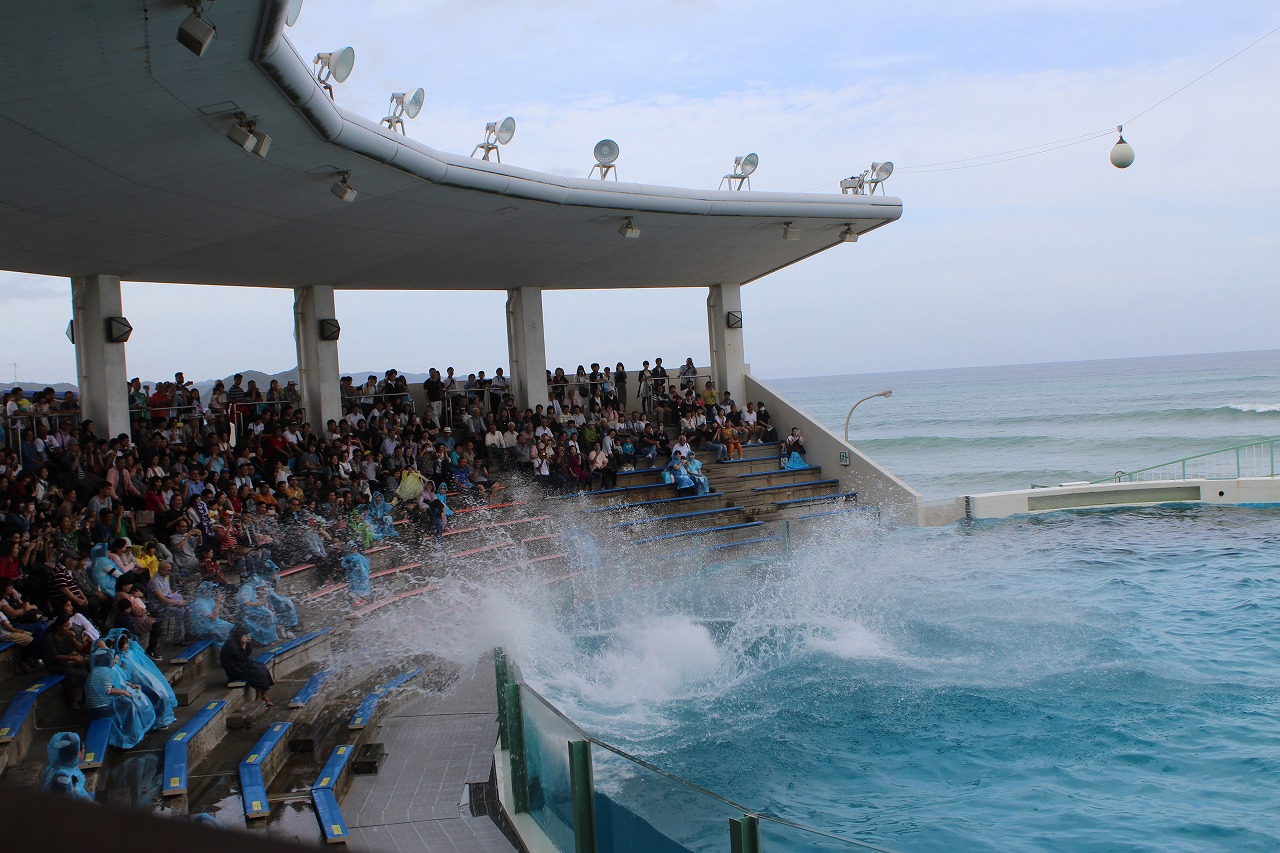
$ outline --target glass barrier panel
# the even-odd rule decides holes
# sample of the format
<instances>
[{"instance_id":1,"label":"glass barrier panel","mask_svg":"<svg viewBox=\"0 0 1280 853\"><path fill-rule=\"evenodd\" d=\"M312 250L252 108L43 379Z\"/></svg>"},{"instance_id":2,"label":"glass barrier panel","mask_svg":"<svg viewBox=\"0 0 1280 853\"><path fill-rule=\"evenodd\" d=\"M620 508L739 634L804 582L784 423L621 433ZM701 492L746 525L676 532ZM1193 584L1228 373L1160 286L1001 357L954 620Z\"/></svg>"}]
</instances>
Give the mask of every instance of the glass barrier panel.
<instances>
[{"instance_id":1,"label":"glass barrier panel","mask_svg":"<svg viewBox=\"0 0 1280 853\"><path fill-rule=\"evenodd\" d=\"M599 853L726 853L729 849L729 819L743 817L743 809L711 795L682 780L658 772L598 744L592 743L592 758L595 787L596 833Z\"/></svg>"},{"instance_id":2,"label":"glass barrier panel","mask_svg":"<svg viewBox=\"0 0 1280 853\"><path fill-rule=\"evenodd\" d=\"M759 815L760 853L850 853L854 851L870 850L893 853L889 850L868 843L852 840L778 820L765 815Z\"/></svg>"},{"instance_id":3,"label":"glass barrier panel","mask_svg":"<svg viewBox=\"0 0 1280 853\"><path fill-rule=\"evenodd\" d=\"M584 739L584 735L549 706L536 693L521 684L521 704L530 814L562 853L573 853L575 847L568 746L569 741Z\"/></svg>"}]
</instances>

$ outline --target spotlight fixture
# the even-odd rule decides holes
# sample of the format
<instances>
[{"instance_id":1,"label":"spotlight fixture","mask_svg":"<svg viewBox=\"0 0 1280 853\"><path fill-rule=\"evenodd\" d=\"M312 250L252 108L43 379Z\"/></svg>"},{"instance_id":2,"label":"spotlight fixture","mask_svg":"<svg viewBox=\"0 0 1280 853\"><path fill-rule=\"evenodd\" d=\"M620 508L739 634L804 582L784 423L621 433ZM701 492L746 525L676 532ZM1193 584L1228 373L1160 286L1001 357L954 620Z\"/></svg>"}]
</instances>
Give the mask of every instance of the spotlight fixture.
<instances>
[{"instance_id":1,"label":"spotlight fixture","mask_svg":"<svg viewBox=\"0 0 1280 853\"><path fill-rule=\"evenodd\" d=\"M105 320L105 328L107 341L111 343L124 343L128 341L134 328L125 317L107 317Z\"/></svg>"},{"instance_id":2,"label":"spotlight fixture","mask_svg":"<svg viewBox=\"0 0 1280 853\"><path fill-rule=\"evenodd\" d=\"M870 187L869 194L874 194L877 185L881 185L892 174L894 167L892 162L872 162L870 169L864 171L859 175L840 180L841 194L852 194L859 195L868 193L867 187ZM884 194L883 186L881 187L882 194Z\"/></svg>"},{"instance_id":3,"label":"spotlight fixture","mask_svg":"<svg viewBox=\"0 0 1280 853\"><path fill-rule=\"evenodd\" d=\"M475 157L478 151L483 152L481 159L488 161L492 152L499 163L501 160L498 146L508 144L514 136L516 125L515 120L511 117L507 117L501 122L490 122L486 124L486 133L484 141L476 145L470 156Z\"/></svg>"},{"instance_id":4,"label":"spotlight fixture","mask_svg":"<svg viewBox=\"0 0 1280 853\"><path fill-rule=\"evenodd\" d=\"M203 17L204 13L201 3L197 0L188 0L188 5L192 11L180 26L177 35L177 41L198 57L202 56L205 50L216 35L216 28Z\"/></svg>"},{"instance_id":5,"label":"spotlight fixture","mask_svg":"<svg viewBox=\"0 0 1280 853\"><path fill-rule=\"evenodd\" d=\"M227 138L247 152L266 158L272 139L264 133L256 130L256 117L250 118L244 113L237 113L235 117L238 123L228 131Z\"/></svg>"},{"instance_id":6,"label":"spotlight fixture","mask_svg":"<svg viewBox=\"0 0 1280 853\"><path fill-rule=\"evenodd\" d=\"M357 195L357 191L349 185L350 171L339 172L340 178L331 186L331 192L343 202L352 202Z\"/></svg>"},{"instance_id":7,"label":"spotlight fixture","mask_svg":"<svg viewBox=\"0 0 1280 853\"><path fill-rule=\"evenodd\" d=\"M354 48L346 47L334 52L317 54L313 60L313 64L317 66L316 79L332 100L333 96L333 91L330 81L341 83L348 79L354 67L355 57Z\"/></svg>"},{"instance_id":8,"label":"spotlight fixture","mask_svg":"<svg viewBox=\"0 0 1280 853\"><path fill-rule=\"evenodd\" d=\"M589 174L594 174L597 169L599 170L599 177L602 181L612 172L616 182L617 178L615 162L620 153L620 148L616 142L610 139L603 139L596 144L593 151L596 161Z\"/></svg>"},{"instance_id":9,"label":"spotlight fixture","mask_svg":"<svg viewBox=\"0 0 1280 853\"><path fill-rule=\"evenodd\" d=\"M1110 153L1110 162L1117 168L1123 169L1129 167L1134 162L1135 156L1134 150L1125 140L1122 134L1123 130L1123 126L1117 126L1117 133L1120 134L1118 140L1113 147Z\"/></svg>"},{"instance_id":10,"label":"spotlight fixture","mask_svg":"<svg viewBox=\"0 0 1280 853\"><path fill-rule=\"evenodd\" d=\"M850 223L845 223L845 227L839 234L839 238L841 242L857 242L859 234L853 230Z\"/></svg>"},{"instance_id":11,"label":"spotlight fixture","mask_svg":"<svg viewBox=\"0 0 1280 853\"><path fill-rule=\"evenodd\" d=\"M619 227L618 232L622 237L630 239L635 239L639 237L641 232L633 223L633 218L629 216L625 218L624 223Z\"/></svg>"},{"instance_id":12,"label":"spotlight fixture","mask_svg":"<svg viewBox=\"0 0 1280 853\"><path fill-rule=\"evenodd\" d=\"M784 222L782 229L782 236L784 240L799 240L800 235L799 228L795 227L792 222Z\"/></svg>"},{"instance_id":13,"label":"spotlight fixture","mask_svg":"<svg viewBox=\"0 0 1280 853\"><path fill-rule=\"evenodd\" d=\"M734 157L734 169L732 173L723 176L720 186L722 188L727 181L731 190L742 190L744 184L750 190L750 176L757 169L759 160L758 155L753 153L743 156Z\"/></svg>"},{"instance_id":14,"label":"spotlight fixture","mask_svg":"<svg viewBox=\"0 0 1280 853\"><path fill-rule=\"evenodd\" d=\"M381 123L394 131L399 130L402 134L406 133L403 118L415 119L419 114L425 101L425 90L420 87L411 93L400 92L393 93L390 97L389 115L383 118Z\"/></svg>"}]
</instances>

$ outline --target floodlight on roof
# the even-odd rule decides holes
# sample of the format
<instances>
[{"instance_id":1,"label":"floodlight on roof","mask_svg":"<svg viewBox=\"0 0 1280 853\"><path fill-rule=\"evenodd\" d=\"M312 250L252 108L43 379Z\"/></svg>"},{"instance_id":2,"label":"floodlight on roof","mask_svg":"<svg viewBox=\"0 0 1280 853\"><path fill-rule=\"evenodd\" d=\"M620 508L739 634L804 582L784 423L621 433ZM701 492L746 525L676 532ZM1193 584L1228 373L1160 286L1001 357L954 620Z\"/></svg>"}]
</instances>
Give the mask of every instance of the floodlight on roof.
<instances>
[{"instance_id":1,"label":"floodlight on roof","mask_svg":"<svg viewBox=\"0 0 1280 853\"><path fill-rule=\"evenodd\" d=\"M633 217L627 216L625 220L618 230L619 234L624 238L635 239L640 236L640 229L633 224Z\"/></svg>"},{"instance_id":2,"label":"floodlight on roof","mask_svg":"<svg viewBox=\"0 0 1280 853\"><path fill-rule=\"evenodd\" d=\"M593 150L596 163L591 170L592 175L598 168L600 180L604 180L608 174L613 173L616 182L617 178L615 162L620 153L620 146L612 139L603 139L596 144Z\"/></svg>"},{"instance_id":3,"label":"floodlight on roof","mask_svg":"<svg viewBox=\"0 0 1280 853\"><path fill-rule=\"evenodd\" d=\"M800 229L794 226L792 222L789 221L782 224L782 236L784 240L792 241L800 239Z\"/></svg>"},{"instance_id":4,"label":"floodlight on roof","mask_svg":"<svg viewBox=\"0 0 1280 853\"><path fill-rule=\"evenodd\" d=\"M332 185L331 192L343 202L352 202L358 193L349 183L350 171L343 171L339 173L339 180Z\"/></svg>"},{"instance_id":5,"label":"floodlight on roof","mask_svg":"<svg viewBox=\"0 0 1280 853\"><path fill-rule=\"evenodd\" d=\"M227 138L247 152L265 158L272 142L271 138L264 133L256 130L256 117L251 118L242 112L234 114L238 123L228 131Z\"/></svg>"},{"instance_id":6,"label":"floodlight on roof","mask_svg":"<svg viewBox=\"0 0 1280 853\"><path fill-rule=\"evenodd\" d=\"M734 171L722 177L720 188L727 182L731 190L741 190L744 184L750 190L750 176L758 167L759 159L757 154L752 153L734 158Z\"/></svg>"},{"instance_id":7,"label":"floodlight on roof","mask_svg":"<svg viewBox=\"0 0 1280 853\"><path fill-rule=\"evenodd\" d=\"M350 47L345 47L337 51L317 54L313 60L313 64L317 66L316 79L333 100L333 91L330 81L341 83L348 79L354 67L355 57L354 49Z\"/></svg>"},{"instance_id":8,"label":"floodlight on roof","mask_svg":"<svg viewBox=\"0 0 1280 853\"><path fill-rule=\"evenodd\" d=\"M188 0L187 4L192 11L180 26L177 35L177 41L198 57L202 56L205 50L216 35L216 27L209 21L205 19L202 4L197 0Z\"/></svg>"},{"instance_id":9,"label":"floodlight on roof","mask_svg":"<svg viewBox=\"0 0 1280 853\"><path fill-rule=\"evenodd\" d=\"M852 228L851 223L846 223L843 229L839 234L839 238L841 242L857 242L859 235Z\"/></svg>"},{"instance_id":10,"label":"floodlight on roof","mask_svg":"<svg viewBox=\"0 0 1280 853\"><path fill-rule=\"evenodd\" d=\"M874 194L876 186L881 185L892 174L894 167L892 162L886 161L884 162L873 162L869 170L864 170L860 175L854 176L841 180L840 185L842 194L852 194L859 195L868 193L867 187L870 187L869 194ZM885 190L881 187L882 195Z\"/></svg>"},{"instance_id":11,"label":"floodlight on roof","mask_svg":"<svg viewBox=\"0 0 1280 853\"><path fill-rule=\"evenodd\" d=\"M406 133L403 118L413 119L418 116L425 101L425 90L421 86L411 93L401 92L391 93L389 113L381 122L393 130L399 130L402 134Z\"/></svg>"},{"instance_id":12,"label":"floodlight on roof","mask_svg":"<svg viewBox=\"0 0 1280 853\"><path fill-rule=\"evenodd\" d=\"M475 157L478 151L482 153L481 160L490 160L490 154L494 155L498 162L501 162L499 146L508 144L515 134L516 124L515 119L509 116L499 122L490 122L486 124L485 138L481 143L477 144L471 153L471 157Z\"/></svg>"},{"instance_id":13,"label":"floodlight on roof","mask_svg":"<svg viewBox=\"0 0 1280 853\"><path fill-rule=\"evenodd\" d=\"M303 0L288 0L285 16L285 22L286 26L293 27L298 20L303 3Z\"/></svg>"},{"instance_id":14,"label":"floodlight on roof","mask_svg":"<svg viewBox=\"0 0 1280 853\"><path fill-rule=\"evenodd\" d=\"M1134 162L1135 154L1130 144L1125 141L1122 134L1123 130L1123 126L1117 126L1117 133L1120 134L1118 140L1113 147L1110 153L1110 162L1116 167L1122 169L1126 168Z\"/></svg>"}]
</instances>

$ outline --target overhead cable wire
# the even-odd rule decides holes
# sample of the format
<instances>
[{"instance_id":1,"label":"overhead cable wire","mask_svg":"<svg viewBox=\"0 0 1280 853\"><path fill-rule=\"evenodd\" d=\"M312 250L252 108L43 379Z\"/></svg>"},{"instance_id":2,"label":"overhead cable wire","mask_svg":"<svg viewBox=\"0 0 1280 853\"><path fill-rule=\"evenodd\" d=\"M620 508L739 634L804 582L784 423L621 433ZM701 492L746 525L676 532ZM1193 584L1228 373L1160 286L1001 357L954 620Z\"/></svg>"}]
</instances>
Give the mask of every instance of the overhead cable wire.
<instances>
[{"instance_id":1,"label":"overhead cable wire","mask_svg":"<svg viewBox=\"0 0 1280 853\"><path fill-rule=\"evenodd\" d=\"M926 164L899 166L894 170L899 173L914 174L950 171L982 167L1036 156L1087 142L1113 134L1117 130L1108 129L1035 145L980 156ZM1258 38L1176 90L1122 123L1127 126L1197 83L1271 36L1280 31L1280 27L1276 27ZM1005 157L1011 153L1018 156Z\"/></svg>"}]
</instances>

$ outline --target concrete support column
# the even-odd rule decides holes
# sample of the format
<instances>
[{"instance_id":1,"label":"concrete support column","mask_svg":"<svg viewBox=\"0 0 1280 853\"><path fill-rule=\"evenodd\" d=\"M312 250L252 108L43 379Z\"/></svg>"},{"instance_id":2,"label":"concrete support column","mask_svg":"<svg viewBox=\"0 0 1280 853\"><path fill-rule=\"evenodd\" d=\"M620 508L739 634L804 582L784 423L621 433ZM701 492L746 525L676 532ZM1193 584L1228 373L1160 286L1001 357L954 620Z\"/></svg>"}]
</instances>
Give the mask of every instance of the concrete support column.
<instances>
[{"instance_id":1,"label":"concrete support column","mask_svg":"<svg viewBox=\"0 0 1280 853\"><path fill-rule=\"evenodd\" d=\"M296 344L301 402L306 412L306 419L317 433L323 433L329 419L338 420L342 415L334 290L331 286L310 286L295 289L294 314ZM322 325L323 321L330 321L331 330L325 330L333 336L331 340L323 340Z\"/></svg>"},{"instance_id":2,"label":"concrete support column","mask_svg":"<svg viewBox=\"0 0 1280 853\"><path fill-rule=\"evenodd\" d=\"M542 297L542 289L533 286L509 290L506 307L511 389L518 406L522 408L532 408L548 403L548 393Z\"/></svg>"},{"instance_id":3,"label":"concrete support column","mask_svg":"<svg viewBox=\"0 0 1280 853\"><path fill-rule=\"evenodd\" d=\"M111 343L108 331L108 318L123 316L120 279L114 276L94 275L72 279L73 321L77 367L77 377L84 419L92 419L98 437L113 437L130 431L125 343Z\"/></svg>"},{"instance_id":4,"label":"concrete support column","mask_svg":"<svg viewBox=\"0 0 1280 853\"><path fill-rule=\"evenodd\" d=\"M719 392L728 391L741 408L745 408L745 359L743 343L741 285L736 283L710 286L707 303L709 340L712 374Z\"/></svg>"}]
</instances>

